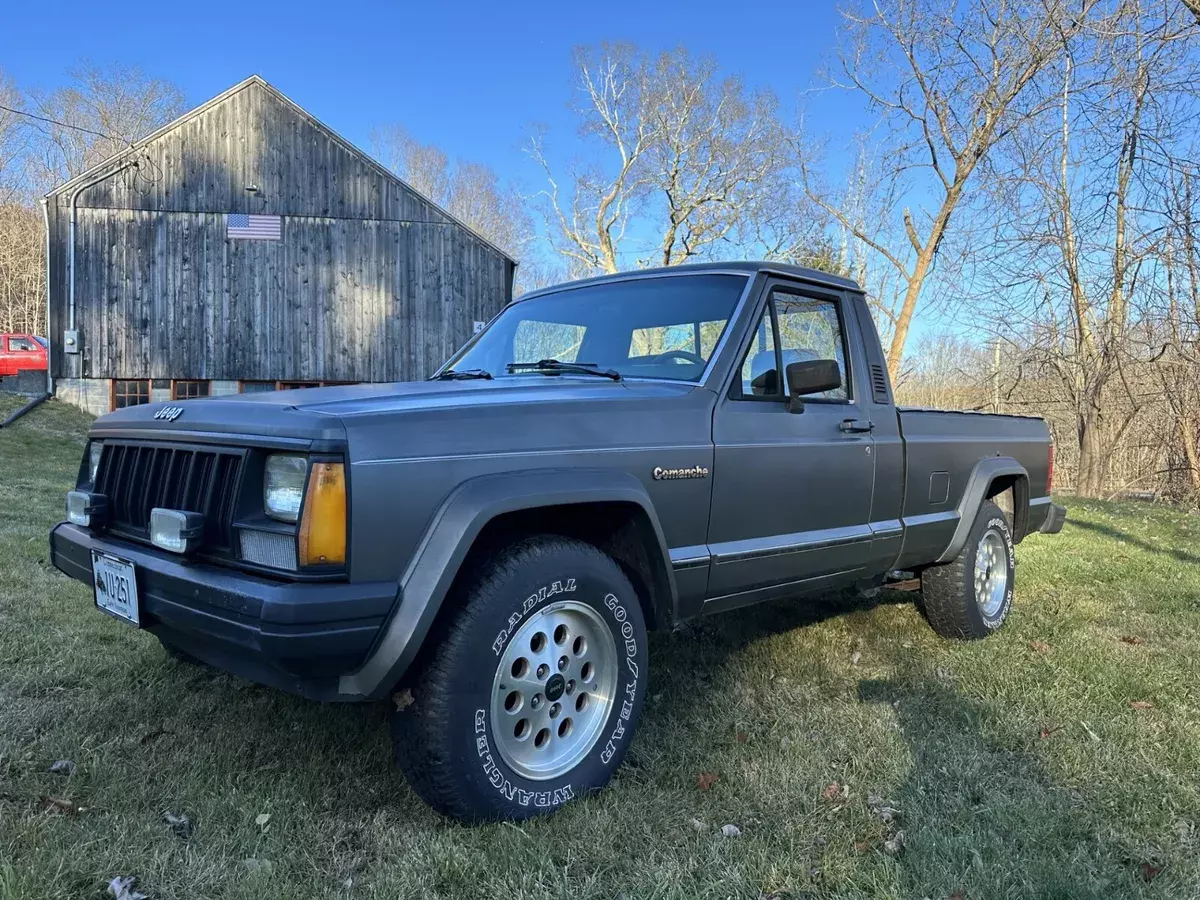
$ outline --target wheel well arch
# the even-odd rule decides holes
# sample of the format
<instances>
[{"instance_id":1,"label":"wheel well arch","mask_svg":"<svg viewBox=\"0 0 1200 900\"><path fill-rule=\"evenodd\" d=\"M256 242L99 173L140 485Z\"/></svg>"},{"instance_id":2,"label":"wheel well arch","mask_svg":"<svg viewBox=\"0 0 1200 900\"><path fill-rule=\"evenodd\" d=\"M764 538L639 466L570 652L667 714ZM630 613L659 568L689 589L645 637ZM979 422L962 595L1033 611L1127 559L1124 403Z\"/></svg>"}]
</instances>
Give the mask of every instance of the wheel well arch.
<instances>
[{"instance_id":1,"label":"wheel well arch","mask_svg":"<svg viewBox=\"0 0 1200 900\"><path fill-rule=\"evenodd\" d=\"M1012 525L1014 542L1018 543L1027 535L1029 506L1029 480L1027 475L1020 473L1012 473L994 476L991 480L985 493L985 498L994 502L1009 516Z\"/></svg>"},{"instance_id":2,"label":"wheel well arch","mask_svg":"<svg viewBox=\"0 0 1200 900\"><path fill-rule=\"evenodd\" d=\"M666 561L659 547L656 531L645 509L635 502L623 500L564 503L526 508L500 513L486 522L476 537L456 575L450 596L479 560L516 541L531 535L546 534L573 538L593 545L616 561L635 588L649 629L670 628L674 618L673 597Z\"/></svg>"}]
</instances>

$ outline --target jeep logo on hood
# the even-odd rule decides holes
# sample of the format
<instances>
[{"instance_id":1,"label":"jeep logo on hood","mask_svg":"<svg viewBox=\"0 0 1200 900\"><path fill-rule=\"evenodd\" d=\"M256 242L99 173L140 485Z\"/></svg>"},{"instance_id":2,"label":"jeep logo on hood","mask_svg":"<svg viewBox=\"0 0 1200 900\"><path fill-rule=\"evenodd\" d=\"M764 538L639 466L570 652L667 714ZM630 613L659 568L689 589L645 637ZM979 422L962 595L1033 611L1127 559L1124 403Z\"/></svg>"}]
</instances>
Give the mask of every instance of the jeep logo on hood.
<instances>
[{"instance_id":1,"label":"jeep logo on hood","mask_svg":"<svg viewBox=\"0 0 1200 900\"><path fill-rule=\"evenodd\" d=\"M168 406L160 408L152 417L157 420L164 420L168 422L173 422L183 414L183 408L176 406Z\"/></svg>"}]
</instances>

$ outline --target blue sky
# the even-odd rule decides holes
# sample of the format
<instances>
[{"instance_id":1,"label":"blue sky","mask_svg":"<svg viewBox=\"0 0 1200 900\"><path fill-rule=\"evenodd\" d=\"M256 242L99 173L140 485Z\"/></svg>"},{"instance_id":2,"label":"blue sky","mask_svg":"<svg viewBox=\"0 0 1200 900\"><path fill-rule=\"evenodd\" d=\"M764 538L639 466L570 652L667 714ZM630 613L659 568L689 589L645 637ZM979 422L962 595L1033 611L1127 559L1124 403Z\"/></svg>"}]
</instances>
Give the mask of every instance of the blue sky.
<instances>
[{"instance_id":1,"label":"blue sky","mask_svg":"<svg viewBox=\"0 0 1200 900\"><path fill-rule=\"evenodd\" d=\"M745 5L707 2L644 2L612 5L606 18L603 4L530 2L512 4L377 2L310 3L240 2L110 4L54 0L50 3L10 3L0 35L0 67L25 87L55 87L76 62L135 64L182 87L190 103L200 103L252 73L258 73L350 140L368 149L371 126L397 120L421 141L435 143L454 156L490 164L505 178L539 188L538 174L521 151L534 122L548 125L551 152L558 133L564 145L574 124L566 108L571 95L570 51L574 45L626 39L653 51L682 45L695 53L715 53L725 70L742 75L750 85L772 88L790 106L814 81L814 72L833 44L836 13L832 3L774 2ZM816 101L837 116L833 97Z\"/></svg>"}]
</instances>

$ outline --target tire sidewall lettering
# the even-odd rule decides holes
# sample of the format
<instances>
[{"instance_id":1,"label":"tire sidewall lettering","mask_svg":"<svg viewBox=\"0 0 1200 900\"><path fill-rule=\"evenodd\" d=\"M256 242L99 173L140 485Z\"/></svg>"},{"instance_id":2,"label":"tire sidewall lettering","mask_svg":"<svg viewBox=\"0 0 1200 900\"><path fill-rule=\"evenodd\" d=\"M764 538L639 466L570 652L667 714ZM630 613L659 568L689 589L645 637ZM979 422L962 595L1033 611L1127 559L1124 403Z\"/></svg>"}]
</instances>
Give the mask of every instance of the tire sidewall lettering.
<instances>
[{"instance_id":1,"label":"tire sidewall lettering","mask_svg":"<svg viewBox=\"0 0 1200 900\"><path fill-rule=\"evenodd\" d=\"M1003 538L1006 549L1006 558L1005 562L1008 576L1004 602L995 618L989 618L983 615L982 608L978 606L980 615L986 627L992 630L1000 628L1007 618L1012 608L1013 601L1015 565L1015 546L1008 521L1001 516L993 516L985 522L983 533L990 529L995 529ZM977 605L980 599L976 597Z\"/></svg>"},{"instance_id":2,"label":"tire sidewall lettering","mask_svg":"<svg viewBox=\"0 0 1200 900\"><path fill-rule=\"evenodd\" d=\"M631 738L641 685L641 673L637 658L641 648L625 602L611 592L607 592L600 603L590 603L608 621L618 648L618 665L624 648L623 674L618 679L618 695L610 712L609 722L586 758L565 777L569 778L596 757L605 768L612 765L618 751ZM488 784L505 802L545 811L556 808L586 792L589 788L556 779L546 783L546 789L538 790L536 781L530 781L512 772L494 749L490 709L478 706L474 711L472 726L474 747L481 773ZM515 611L504 621L490 645L497 661L514 634L527 619L541 611L553 608L552 598L565 594L575 594L574 600L580 603L579 580L575 578L555 579L531 592Z\"/></svg>"}]
</instances>

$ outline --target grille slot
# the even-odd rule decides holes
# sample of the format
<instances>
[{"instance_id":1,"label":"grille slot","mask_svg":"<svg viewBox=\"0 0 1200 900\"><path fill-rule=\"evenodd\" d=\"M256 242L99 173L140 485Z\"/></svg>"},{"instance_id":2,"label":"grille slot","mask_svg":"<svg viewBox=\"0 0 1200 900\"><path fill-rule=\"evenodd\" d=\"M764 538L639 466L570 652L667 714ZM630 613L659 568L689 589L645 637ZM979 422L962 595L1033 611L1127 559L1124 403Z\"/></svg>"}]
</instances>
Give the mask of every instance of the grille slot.
<instances>
[{"instance_id":1,"label":"grille slot","mask_svg":"<svg viewBox=\"0 0 1200 900\"><path fill-rule=\"evenodd\" d=\"M229 552L234 547L232 522L239 481L244 459L244 451L231 448L213 448L166 444L120 443L105 441L97 478L97 490L108 497L111 530L137 540L148 540L148 529L151 510L156 507L197 512L205 516L204 550Z\"/></svg>"}]
</instances>

